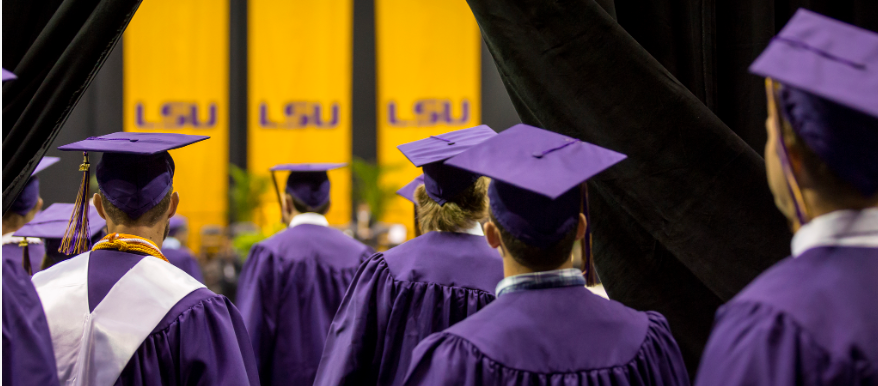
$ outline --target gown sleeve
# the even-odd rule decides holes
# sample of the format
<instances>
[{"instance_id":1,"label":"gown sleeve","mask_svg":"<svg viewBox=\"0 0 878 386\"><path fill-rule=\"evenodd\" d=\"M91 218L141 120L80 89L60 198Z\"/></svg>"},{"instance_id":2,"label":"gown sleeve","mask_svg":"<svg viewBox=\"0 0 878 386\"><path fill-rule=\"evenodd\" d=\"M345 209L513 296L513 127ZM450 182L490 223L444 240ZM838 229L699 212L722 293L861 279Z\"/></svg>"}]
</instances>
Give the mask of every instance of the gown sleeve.
<instances>
[{"instance_id":1,"label":"gown sleeve","mask_svg":"<svg viewBox=\"0 0 878 386\"><path fill-rule=\"evenodd\" d=\"M224 296L215 294L205 289L199 289L186 297L177 304L189 307L172 320L163 320L152 334L145 339L118 379L117 385L163 385L174 386L215 385L222 386L259 385L258 370L243 320L234 305Z\"/></svg>"},{"instance_id":2,"label":"gown sleeve","mask_svg":"<svg viewBox=\"0 0 878 386\"><path fill-rule=\"evenodd\" d=\"M568 384L629 386L648 385L689 386L689 378L679 349L671 334L665 318L657 312L647 312L650 322L645 339L635 357L630 362L606 368L575 370L567 372L540 373L509 367L491 358L468 340L446 331L430 335L415 347L413 358L404 385L458 385L473 386L491 384L514 385L564 385ZM583 348L583 355L588 355L587 348Z\"/></svg>"},{"instance_id":3,"label":"gown sleeve","mask_svg":"<svg viewBox=\"0 0 878 386\"><path fill-rule=\"evenodd\" d=\"M836 380L823 379L826 373L850 373L846 371L837 371L845 365L832 359L791 317L764 304L752 303L734 303L725 306L718 312L716 322L703 355L695 385L775 385L780 386L838 384L856 384L849 379L845 380L830 376Z\"/></svg>"},{"instance_id":4,"label":"gown sleeve","mask_svg":"<svg viewBox=\"0 0 878 386\"><path fill-rule=\"evenodd\" d=\"M44 385L49 386L58 385L57 370L48 324L38 295L29 277L23 269L11 260L4 260L2 270L2 385Z\"/></svg>"},{"instance_id":5,"label":"gown sleeve","mask_svg":"<svg viewBox=\"0 0 878 386\"><path fill-rule=\"evenodd\" d=\"M237 296L237 304L240 308L241 315L247 328L259 368L260 378L269 385L272 372L272 357L275 351L275 346L277 335L279 300L282 273L280 261L271 251L258 244L253 247L244 265L239 281Z\"/></svg>"},{"instance_id":6,"label":"gown sleeve","mask_svg":"<svg viewBox=\"0 0 878 386\"><path fill-rule=\"evenodd\" d=\"M381 254L376 254L360 266L352 281L332 322L326 341L314 385L347 385L376 384L382 349L383 339L378 333L387 330L389 311L392 307L394 291L390 274Z\"/></svg>"}]
</instances>

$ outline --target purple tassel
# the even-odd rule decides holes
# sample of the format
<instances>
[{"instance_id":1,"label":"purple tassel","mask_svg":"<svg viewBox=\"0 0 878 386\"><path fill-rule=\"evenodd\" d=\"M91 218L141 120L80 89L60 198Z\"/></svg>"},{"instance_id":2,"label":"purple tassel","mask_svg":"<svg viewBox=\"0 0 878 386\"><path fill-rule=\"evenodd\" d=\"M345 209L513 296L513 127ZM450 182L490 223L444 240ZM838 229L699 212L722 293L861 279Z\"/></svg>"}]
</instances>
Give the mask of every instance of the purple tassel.
<instances>
[{"instance_id":1,"label":"purple tassel","mask_svg":"<svg viewBox=\"0 0 878 386\"><path fill-rule=\"evenodd\" d=\"M89 250L90 241L88 237L89 231L88 211L89 199L89 172L90 166L87 152L83 152L84 159L79 169L83 174L81 185L75 203L74 210L68 223L68 227L58 252L68 255L77 255Z\"/></svg>"}]
</instances>

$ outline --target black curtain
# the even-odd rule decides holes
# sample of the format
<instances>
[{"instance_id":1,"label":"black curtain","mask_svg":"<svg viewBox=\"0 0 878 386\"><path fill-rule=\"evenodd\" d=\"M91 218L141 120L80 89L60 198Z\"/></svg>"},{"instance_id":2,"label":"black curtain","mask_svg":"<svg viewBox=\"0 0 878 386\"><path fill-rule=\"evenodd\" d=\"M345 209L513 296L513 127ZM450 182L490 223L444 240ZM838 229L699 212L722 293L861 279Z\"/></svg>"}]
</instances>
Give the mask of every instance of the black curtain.
<instances>
[{"instance_id":1,"label":"black curtain","mask_svg":"<svg viewBox=\"0 0 878 386\"><path fill-rule=\"evenodd\" d=\"M140 4L141 0L5 0L3 4L3 68L14 72L19 78L3 84L3 152L3 214L7 210L18 194L34 168L53 141L65 120L113 48ZM78 165L69 166L74 173Z\"/></svg>"},{"instance_id":2,"label":"black curtain","mask_svg":"<svg viewBox=\"0 0 878 386\"><path fill-rule=\"evenodd\" d=\"M624 10L610 1L579 0L567 1L526 0L511 2L503 0L468 0L484 38L522 121L622 152L630 157L589 182L593 201L597 268L610 296L634 308L660 311L668 318L691 372L695 371L717 307L732 296L764 269L788 254L790 234L785 220L775 209L765 179L763 159L628 34L606 9L613 4L620 20ZM691 34L696 27L683 25Z\"/></svg>"}]
</instances>

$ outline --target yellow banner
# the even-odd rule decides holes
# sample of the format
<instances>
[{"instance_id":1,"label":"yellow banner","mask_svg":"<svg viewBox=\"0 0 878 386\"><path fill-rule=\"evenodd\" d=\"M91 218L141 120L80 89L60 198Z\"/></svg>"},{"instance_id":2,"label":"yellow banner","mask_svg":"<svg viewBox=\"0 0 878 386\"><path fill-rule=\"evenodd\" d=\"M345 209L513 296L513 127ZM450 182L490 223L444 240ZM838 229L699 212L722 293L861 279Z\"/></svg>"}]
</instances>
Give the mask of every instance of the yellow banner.
<instances>
[{"instance_id":1,"label":"yellow banner","mask_svg":"<svg viewBox=\"0 0 878 386\"><path fill-rule=\"evenodd\" d=\"M142 4L124 34L123 57L124 65L124 130L140 132L168 132L211 136L209 140L170 152L176 163L174 186L181 199L178 213L188 218L190 229L189 246L198 253L201 242L200 232L204 225L225 225L227 220L228 180L228 19L228 2L220 0L150 0Z\"/></svg>"},{"instance_id":2,"label":"yellow banner","mask_svg":"<svg viewBox=\"0 0 878 386\"><path fill-rule=\"evenodd\" d=\"M270 167L283 163L351 162L351 88L352 54L352 0L250 0L248 14L249 83L248 132L248 167L250 171L268 175ZM351 178L350 167L328 172L331 183L331 206L327 216L330 223L336 225L347 224L351 218ZM264 194L261 212L261 225L265 226L280 221L280 209L274 191ZM279 172L277 176L280 189L284 189L287 173Z\"/></svg>"},{"instance_id":3,"label":"yellow banner","mask_svg":"<svg viewBox=\"0 0 878 386\"><path fill-rule=\"evenodd\" d=\"M446 132L474 126L480 124L480 33L472 13L465 2L456 2L421 0L376 0L378 117L378 159L380 164L387 166L400 165L401 168L385 175L382 180L387 186L401 187L420 173L397 149L398 145ZM383 221L404 224L409 228L409 236L413 234L413 206L407 201L399 197L390 202Z\"/></svg>"}]
</instances>

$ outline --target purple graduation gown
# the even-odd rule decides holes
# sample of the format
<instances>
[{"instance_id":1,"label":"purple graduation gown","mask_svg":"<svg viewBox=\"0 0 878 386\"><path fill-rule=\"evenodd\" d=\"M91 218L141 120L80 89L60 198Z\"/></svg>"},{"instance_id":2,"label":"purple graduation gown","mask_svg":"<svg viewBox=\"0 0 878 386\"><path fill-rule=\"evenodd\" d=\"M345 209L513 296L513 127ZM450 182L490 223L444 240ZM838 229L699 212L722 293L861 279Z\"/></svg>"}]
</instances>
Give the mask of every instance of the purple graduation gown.
<instances>
[{"instance_id":1,"label":"purple graduation gown","mask_svg":"<svg viewBox=\"0 0 878 386\"><path fill-rule=\"evenodd\" d=\"M376 254L360 267L332 323L314 385L368 384L373 385L397 385L402 383L415 346L430 334L444 329L472 315L494 300L493 289L503 277L502 260L498 252L488 246L483 236L435 231L427 233L383 253Z\"/></svg>"},{"instance_id":2,"label":"purple graduation gown","mask_svg":"<svg viewBox=\"0 0 878 386\"><path fill-rule=\"evenodd\" d=\"M42 243L33 243L28 245L29 258L31 262L32 273L36 273L39 272L45 255L45 245ZM15 244L2 244L2 259L10 261L22 268L23 248Z\"/></svg>"},{"instance_id":3,"label":"purple graduation gown","mask_svg":"<svg viewBox=\"0 0 878 386\"><path fill-rule=\"evenodd\" d=\"M170 263L179 268L200 282L204 283L203 275L200 267L197 261L188 248L183 247L179 248L163 248L162 252L169 261Z\"/></svg>"},{"instance_id":4,"label":"purple graduation gown","mask_svg":"<svg viewBox=\"0 0 878 386\"><path fill-rule=\"evenodd\" d=\"M782 261L764 273L717 312L714 328L704 353L695 383L702 385L878 385L878 248L828 246L811 249L796 257Z\"/></svg>"},{"instance_id":5,"label":"purple graduation gown","mask_svg":"<svg viewBox=\"0 0 878 386\"><path fill-rule=\"evenodd\" d=\"M40 301L30 277L17 262L3 258L2 287L2 348L3 366L2 385L58 385L57 370L48 324Z\"/></svg>"},{"instance_id":6,"label":"purple graduation gown","mask_svg":"<svg viewBox=\"0 0 878 386\"><path fill-rule=\"evenodd\" d=\"M253 246L240 277L236 303L240 308L250 335L259 366L260 378L263 385L309 385L313 382L329 326L359 265L373 253L372 249L337 230L329 227L311 224L299 224Z\"/></svg>"},{"instance_id":7,"label":"purple graduation gown","mask_svg":"<svg viewBox=\"0 0 878 386\"><path fill-rule=\"evenodd\" d=\"M593 294L584 287L570 286L506 293L480 312L443 332L431 335L416 347L406 384L422 385L689 385L688 375L679 349L663 316L655 312L639 312Z\"/></svg>"},{"instance_id":8,"label":"purple graduation gown","mask_svg":"<svg viewBox=\"0 0 878 386\"><path fill-rule=\"evenodd\" d=\"M182 298L163 318L139 347L121 373L115 385L259 385L255 360L243 320L235 307L228 299L202 287ZM88 270L88 303L92 312L117 281L141 259L154 257L111 250L98 250L91 252Z\"/></svg>"}]
</instances>

